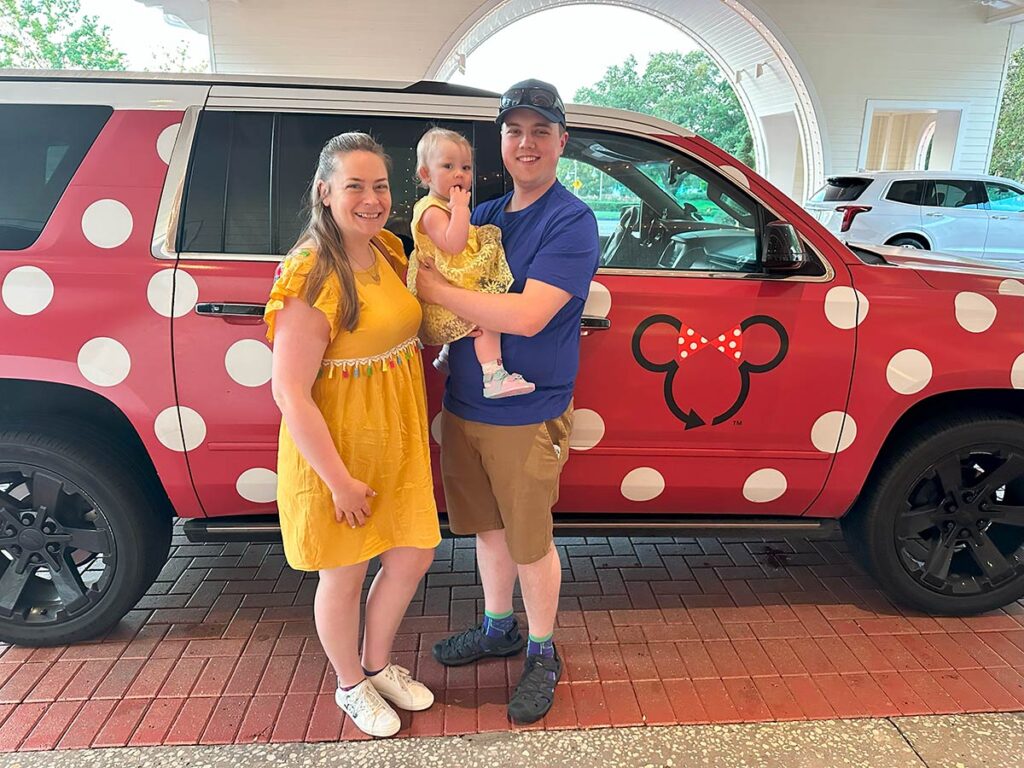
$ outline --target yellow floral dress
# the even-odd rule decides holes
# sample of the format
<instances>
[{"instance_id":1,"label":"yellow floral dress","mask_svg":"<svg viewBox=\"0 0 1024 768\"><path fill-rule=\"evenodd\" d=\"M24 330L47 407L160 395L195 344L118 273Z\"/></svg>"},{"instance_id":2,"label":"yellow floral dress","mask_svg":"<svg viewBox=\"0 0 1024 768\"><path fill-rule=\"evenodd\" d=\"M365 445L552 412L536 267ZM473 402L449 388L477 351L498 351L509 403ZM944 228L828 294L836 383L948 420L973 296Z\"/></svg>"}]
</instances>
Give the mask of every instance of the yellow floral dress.
<instances>
[{"instance_id":1,"label":"yellow floral dress","mask_svg":"<svg viewBox=\"0 0 1024 768\"><path fill-rule=\"evenodd\" d=\"M376 240L377 261L373 269L355 272L360 306L359 325L351 332L339 328L336 311L342 299L340 281L332 275L311 305L323 312L331 325L330 339L311 396L322 412L340 456L353 477L368 484L378 494L369 501L371 514L366 524L356 528L337 522L331 491L296 448L286 423L282 422L279 439L277 497L285 552L289 565L297 570L312 571L363 562L393 547L434 548L441 539L434 495L428 441L429 427L418 329L422 320L420 306L398 275L407 265L401 242L392 233L383 230ZM269 339L273 342L276 314L288 297L302 297L305 283L317 254L305 248L288 255L279 268L265 312Z\"/></svg>"},{"instance_id":2,"label":"yellow floral dress","mask_svg":"<svg viewBox=\"0 0 1024 768\"><path fill-rule=\"evenodd\" d=\"M411 227L415 249L411 257L408 272L408 288L414 294L418 263L424 257L432 259L440 272L449 282L460 287L486 293L506 293L514 281L502 248L500 231L495 225L470 226L466 249L457 254L450 254L441 250L418 226L423 215L430 207L438 207L450 214L447 203L439 198L429 194L417 201L414 207ZM465 336L476 327L441 306L423 303L423 322L419 335L424 343L432 346L450 343Z\"/></svg>"}]
</instances>

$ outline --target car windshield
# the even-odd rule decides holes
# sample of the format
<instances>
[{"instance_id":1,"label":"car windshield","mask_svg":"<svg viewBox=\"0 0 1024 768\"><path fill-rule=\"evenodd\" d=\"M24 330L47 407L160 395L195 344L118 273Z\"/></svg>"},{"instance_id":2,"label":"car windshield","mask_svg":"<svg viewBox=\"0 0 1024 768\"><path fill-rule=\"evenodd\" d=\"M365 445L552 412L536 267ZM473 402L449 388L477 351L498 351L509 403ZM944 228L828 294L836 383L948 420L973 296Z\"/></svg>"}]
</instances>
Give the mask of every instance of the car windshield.
<instances>
[{"instance_id":1,"label":"car windshield","mask_svg":"<svg viewBox=\"0 0 1024 768\"><path fill-rule=\"evenodd\" d=\"M635 167L668 194L685 210L687 205L693 206L704 221L709 221L733 227L741 226L741 220L747 216L745 208L730 198L728 194L709 185L707 179L682 169L677 161L659 160L639 163Z\"/></svg>"}]
</instances>

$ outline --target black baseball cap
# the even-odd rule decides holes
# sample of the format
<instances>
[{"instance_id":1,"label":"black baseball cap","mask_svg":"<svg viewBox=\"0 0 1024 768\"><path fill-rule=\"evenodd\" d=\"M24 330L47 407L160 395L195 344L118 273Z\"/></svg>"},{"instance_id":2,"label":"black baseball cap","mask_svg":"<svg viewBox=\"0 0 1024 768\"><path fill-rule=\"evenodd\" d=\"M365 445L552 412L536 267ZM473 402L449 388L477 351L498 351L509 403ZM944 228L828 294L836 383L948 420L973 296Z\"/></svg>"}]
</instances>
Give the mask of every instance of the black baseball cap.
<instances>
[{"instance_id":1,"label":"black baseball cap","mask_svg":"<svg viewBox=\"0 0 1024 768\"><path fill-rule=\"evenodd\" d=\"M529 79L517 83L508 88L501 96L499 110L496 123L501 125L506 114L511 111L518 108L524 108L532 110L544 117L548 121L566 126L565 111L563 102L555 86L537 79Z\"/></svg>"}]
</instances>

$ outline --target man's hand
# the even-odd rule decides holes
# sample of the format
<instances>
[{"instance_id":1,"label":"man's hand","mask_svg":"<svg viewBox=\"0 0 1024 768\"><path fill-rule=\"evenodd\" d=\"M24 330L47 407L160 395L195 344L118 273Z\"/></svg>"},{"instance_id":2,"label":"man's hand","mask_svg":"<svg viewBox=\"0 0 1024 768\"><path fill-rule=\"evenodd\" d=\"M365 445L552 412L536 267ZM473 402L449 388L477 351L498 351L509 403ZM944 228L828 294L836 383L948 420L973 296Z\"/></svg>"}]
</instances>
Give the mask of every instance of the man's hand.
<instances>
[{"instance_id":1,"label":"man's hand","mask_svg":"<svg viewBox=\"0 0 1024 768\"><path fill-rule=\"evenodd\" d=\"M436 268L432 260L425 259L420 262L417 272L416 286L417 290L417 296L427 303L440 304L444 289L449 284Z\"/></svg>"}]
</instances>

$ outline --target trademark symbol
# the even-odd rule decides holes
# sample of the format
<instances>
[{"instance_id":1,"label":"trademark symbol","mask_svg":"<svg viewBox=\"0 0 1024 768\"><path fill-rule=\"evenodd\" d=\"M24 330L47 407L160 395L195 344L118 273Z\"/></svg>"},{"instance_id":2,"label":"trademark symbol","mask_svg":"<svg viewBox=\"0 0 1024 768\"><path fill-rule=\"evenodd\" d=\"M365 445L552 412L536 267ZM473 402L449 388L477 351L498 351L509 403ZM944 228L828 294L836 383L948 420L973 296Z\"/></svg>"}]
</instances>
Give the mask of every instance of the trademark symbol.
<instances>
[{"instance_id":1,"label":"trademark symbol","mask_svg":"<svg viewBox=\"0 0 1024 768\"><path fill-rule=\"evenodd\" d=\"M744 422L740 419L734 419L732 422L734 426L742 426Z\"/></svg>"}]
</instances>

